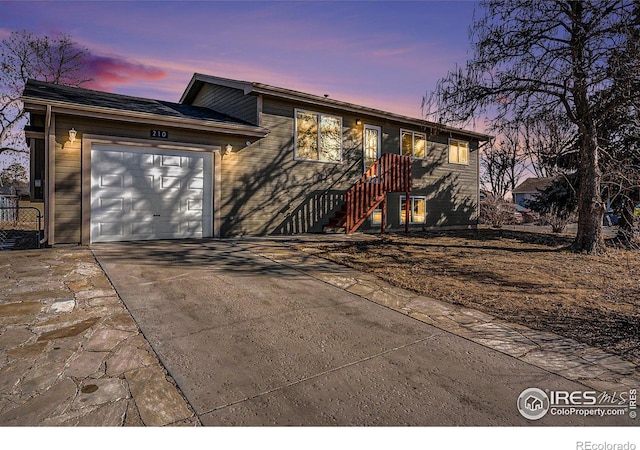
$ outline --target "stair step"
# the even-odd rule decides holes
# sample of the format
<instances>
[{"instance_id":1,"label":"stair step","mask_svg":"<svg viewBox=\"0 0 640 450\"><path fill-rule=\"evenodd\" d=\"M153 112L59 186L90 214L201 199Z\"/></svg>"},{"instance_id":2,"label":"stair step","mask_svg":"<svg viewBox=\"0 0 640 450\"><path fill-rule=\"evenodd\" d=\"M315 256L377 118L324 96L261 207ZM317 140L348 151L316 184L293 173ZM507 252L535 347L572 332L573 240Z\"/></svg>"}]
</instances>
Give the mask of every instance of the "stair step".
<instances>
[{"instance_id":1,"label":"stair step","mask_svg":"<svg viewBox=\"0 0 640 450\"><path fill-rule=\"evenodd\" d=\"M325 233L345 233L346 231L345 227L344 226L336 227L325 226L324 225L323 230Z\"/></svg>"},{"instance_id":2,"label":"stair step","mask_svg":"<svg viewBox=\"0 0 640 450\"><path fill-rule=\"evenodd\" d=\"M335 231L342 229L346 233L352 233L364 222L371 211L384 200L388 192L411 192L411 158L403 155L383 154L374 164L347 192L345 196L345 202L339 210L335 212L323 229ZM361 211L360 217L353 217L349 214L356 215L356 211ZM349 229L345 228L347 223L350 223ZM349 201L354 203L346 205Z\"/></svg>"}]
</instances>

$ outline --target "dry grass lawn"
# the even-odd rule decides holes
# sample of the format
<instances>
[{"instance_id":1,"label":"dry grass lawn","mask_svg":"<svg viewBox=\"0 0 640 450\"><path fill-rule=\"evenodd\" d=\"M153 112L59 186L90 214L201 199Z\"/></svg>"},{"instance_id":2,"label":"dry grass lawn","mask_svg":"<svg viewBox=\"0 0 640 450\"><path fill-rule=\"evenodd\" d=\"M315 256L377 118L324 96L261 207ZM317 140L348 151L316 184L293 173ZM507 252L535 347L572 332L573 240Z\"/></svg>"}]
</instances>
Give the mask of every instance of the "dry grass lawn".
<instances>
[{"instance_id":1,"label":"dry grass lawn","mask_svg":"<svg viewBox=\"0 0 640 450\"><path fill-rule=\"evenodd\" d=\"M610 248L606 256L577 255L566 250L571 241L570 237L539 233L501 230L473 231L403 235L387 235L371 241L313 245L324 250L319 255L342 264L373 273L397 286L455 304L474 308L508 321L540 330L550 331L608 351L640 365L640 252Z\"/></svg>"}]
</instances>

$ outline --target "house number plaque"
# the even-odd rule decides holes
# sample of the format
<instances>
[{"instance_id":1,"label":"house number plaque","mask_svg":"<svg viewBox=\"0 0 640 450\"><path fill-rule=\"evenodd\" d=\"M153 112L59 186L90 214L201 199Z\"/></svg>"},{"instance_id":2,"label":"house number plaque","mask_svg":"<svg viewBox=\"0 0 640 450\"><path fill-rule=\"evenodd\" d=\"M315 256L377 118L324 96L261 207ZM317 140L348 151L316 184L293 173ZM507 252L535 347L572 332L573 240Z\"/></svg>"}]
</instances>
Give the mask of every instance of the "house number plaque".
<instances>
[{"instance_id":1,"label":"house number plaque","mask_svg":"<svg viewBox=\"0 0 640 450\"><path fill-rule=\"evenodd\" d=\"M150 136L153 138L160 138L167 139L168 137L168 131L164 130L151 130L150 132Z\"/></svg>"}]
</instances>

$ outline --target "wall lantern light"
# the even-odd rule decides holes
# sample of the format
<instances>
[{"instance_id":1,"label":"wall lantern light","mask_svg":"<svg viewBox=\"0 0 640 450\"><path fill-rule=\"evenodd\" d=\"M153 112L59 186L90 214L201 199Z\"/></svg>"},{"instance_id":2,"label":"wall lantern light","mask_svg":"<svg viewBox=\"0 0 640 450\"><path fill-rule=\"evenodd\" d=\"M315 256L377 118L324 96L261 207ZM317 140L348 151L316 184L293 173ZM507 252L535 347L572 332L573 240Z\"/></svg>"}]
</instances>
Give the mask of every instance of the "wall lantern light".
<instances>
[{"instance_id":1,"label":"wall lantern light","mask_svg":"<svg viewBox=\"0 0 640 450\"><path fill-rule=\"evenodd\" d=\"M225 150L225 155L228 156L232 153L233 147L231 144L227 144Z\"/></svg>"},{"instance_id":2,"label":"wall lantern light","mask_svg":"<svg viewBox=\"0 0 640 450\"><path fill-rule=\"evenodd\" d=\"M69 141L72 143L74 143L75 139L76 139L77 131L73 128L71 129L70 129L68 133L69 133Z\"/></svg>"},{"instance_id":3,"label":"wall lantern light","mask_svg":"<svg viewBox=\"0 0 640 450\"><path fill-rule=\"evenodd\" d=\"M356 119L356 125L360 126L361 124L362 126L362 120L360 119Z\"/></svg>"}]
</instances>

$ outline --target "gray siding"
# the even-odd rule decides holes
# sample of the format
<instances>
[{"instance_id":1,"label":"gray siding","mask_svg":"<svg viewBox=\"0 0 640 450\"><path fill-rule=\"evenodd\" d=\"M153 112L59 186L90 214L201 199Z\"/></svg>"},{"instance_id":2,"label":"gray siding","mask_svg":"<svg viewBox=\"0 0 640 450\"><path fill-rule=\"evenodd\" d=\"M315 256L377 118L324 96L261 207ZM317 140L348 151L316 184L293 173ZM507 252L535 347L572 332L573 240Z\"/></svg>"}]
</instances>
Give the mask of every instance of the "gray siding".
<instances>
[{"instance_id":1,"label":"gray siding","mask_svg":"<svg viewBox=\"0 0 640 450\"><path fill-rule=\"evenodd\" d=\"M272 131L268 136L237 153L222 159L222 194L221 229L222 235L269 234L289 234L307 232L320 232L343 202L343 195L362 174L362 125L356 125L356 119L362 120L363 124L380 126L382 130L382 153L400 153L400 129L411 129L401 124L330 109L297 105L291 102L265 97L262 108L262 125ZM449 164L448 159L448 136L430 136L432 143L426 159L415 159L413 168L414 190L412 195L427 197L427 223L416 227L465 227L475 225L477 214L477 142L470 142L469 165ZM343 118L343 158L340 164L294 160L294 112L296 107L307 110L339 116ZM405 227L399 223L400 194L388 194L387 219L391 229ZM368 220L360 230L376 230L380 225L372 226Z\"/></svg>"},{"instance_id":2,"label":"gray siding","mask_svg":"<svg viewBox=\"0 0 640 450\"><path fill-rule=\"evenodd\" d=\"M352 113L346 114L337 110L308 107L304 109L343 117L342 163L332 163L294 160L294 112L297 105L291 102L265 97L262 104L261 125L271 130L268 136L245 147L246 138L169 128L169 141L225 147L229 143L235 148L231 155L223 155L221 165L220 206L221 236L261 234L288 234L320 231L342 204L344 193L362 176L362 125L356 125L356 118L366 124L380 126L382 130L382 152L400 153L400 129L413 129L400 124ZM470 141L469 165L449 164L448 159L447 135L427 137L432 142L426 159L415 159L413 168L414 186L413 195L427 197L427 224L414 227L465 227L475 225L477 217L477 167L478 159L477 142ZM68 117L58 114L56 118L56 157L54 226L56 243L80 243L82 213L81 152L82 134L88 134L148 139L151 126L125 122ZM232 107L233 98L242 91L224 88L230 106L221 112L248 120L250 110L257 111L257 97L250 95L237 97L236 107ZM390 229L404 229L400 222L400 194L390 194L387 203L387 218ZM224 99L205 86L195 103L221 109L207 103L206 98ZM72 127L79 131L75 144L67 142L68 130ZM379 229L367 221L360 229Z\"/></svg>"},{"instance_id":3,"label":"gray siding","mask_svg":"<svg viewBox=\"0 0 640 450\"><path fill-rule=\"evenodd\" d=\"M356 118L343 115L343 158L341 163L332 163L308 161L298 161L294 159L294 104L268 100L264 102L261 125L271 130L268 136L237 153L222 159L222 196L221 235L268 234L288 234L306 232L319 232L343 201L343 194L362 174L362 150L360 134L354 131ZM317 111L338 115L335 111Z\"/></svg>"},{"instance_id":4,"label":"gray siding","mask_svg":"<svg viewBox=\"0 0 640 450\"><path fill-rule=\"evenodd\" d=\"M205 84L198 93L193 102L194 106L208 107L214 110L245 121L258 126L258 114L257 97L253 95L245 95L242 90L221 86L217 86Z\"/></svg>"},{"instance_id":5,"label":"gray siding","mask_svg":"<svg viewBox=\"0 0 640 450\"><path fill-rule=\"evenodd\" d=\"M84 134L121 137L125 140L129 138L149 140L151 142L164 142L164 140L150 139L150 129L157 128L152 125L141 125L129 122L124 122L105 120L87 119L56 114L56 123L55 174L55 211L53 211L55 244L80 243L81 239L82 214L81 207L82 198L81 167L81 139ZM170 133L168 141L172 143L208 145L212 147L219 146L224 149L227 144L233 145L234 149L240 149L244 146L247 139L240 136L236 137L182 129L175 129L168 127L160 127ZM68 140L68 130L73 127L78 131L76 140L72 145Z\"/></svg>"},{"instance_id":6,"label":"gray siding","mask_svg":"<svg viewBox=\"0 0 640 450\"><path fill-rule=\"evenodd\" d=\"M448 161L448 135L431 135L427 132L428 145L426 158L422 159L414 158L413 167L413 185L412 196L426 197L426 224L411 224L412 229L447 227L455 228L476 226L477 222L478 204L478 177L477 173L478 155L478 142L469 140L469 164L453 164ZM383 152L400 153L400 128L424 133L424 130L387 123L384 130L386 145L383 144ZM404 229L405 225L400 222L401 193L390 193L387 199L387 221L388 229ZM367 220L360 230L372 230L379 229L380 225L373 225Z\"/></svg>"}]
</instances>

